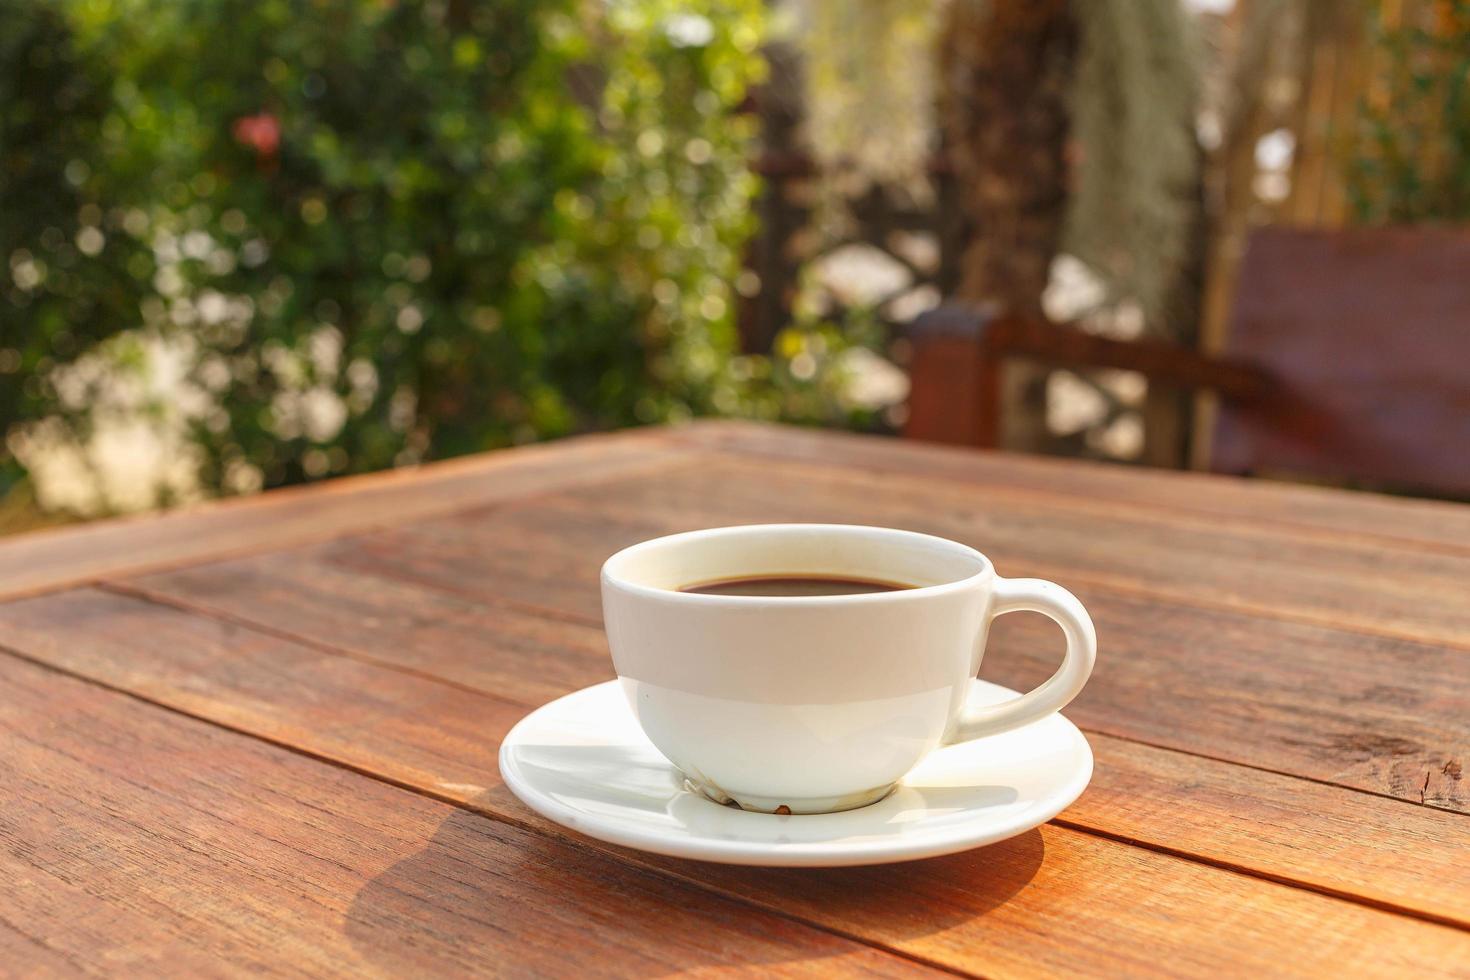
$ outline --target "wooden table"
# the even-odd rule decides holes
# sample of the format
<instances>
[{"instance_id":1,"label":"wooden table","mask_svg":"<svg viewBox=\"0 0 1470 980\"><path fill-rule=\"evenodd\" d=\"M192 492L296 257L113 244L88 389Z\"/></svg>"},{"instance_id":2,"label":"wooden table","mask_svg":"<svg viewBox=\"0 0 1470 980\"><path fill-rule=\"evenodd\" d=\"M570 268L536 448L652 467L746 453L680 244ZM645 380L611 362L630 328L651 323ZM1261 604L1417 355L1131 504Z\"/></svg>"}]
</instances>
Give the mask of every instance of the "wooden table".
<instances>
[{"instance_id":1,"label":"wooden table","mask_svg":"<svg viewBox=\"0 0 1470 980\"><path fill-rule=\"evenodd\" d=\"M1109 975L1470 974L1470 549L1470 507L1223 479L940 449L870 438L712 423L578 439L152 517L11 538L0 550L0 973L659 975L682 970L847 974ZM930 531L982 547L1006 575L1050 577L1076 591L1096 619L1102 654L1092 683L1067 714L1087 731L1098 760L1092 787L1053 823L991 848L909 864L827 871L733 868L654 857L585 840L534 816L499 783L497 741L530 707L612 675L599 624L598 564L621 545L679 529L768 520L867 522ZM983 674L1025 688L1051 671L1061 640L1038 616L999 619Z\"/></svg>"}]
</instances>

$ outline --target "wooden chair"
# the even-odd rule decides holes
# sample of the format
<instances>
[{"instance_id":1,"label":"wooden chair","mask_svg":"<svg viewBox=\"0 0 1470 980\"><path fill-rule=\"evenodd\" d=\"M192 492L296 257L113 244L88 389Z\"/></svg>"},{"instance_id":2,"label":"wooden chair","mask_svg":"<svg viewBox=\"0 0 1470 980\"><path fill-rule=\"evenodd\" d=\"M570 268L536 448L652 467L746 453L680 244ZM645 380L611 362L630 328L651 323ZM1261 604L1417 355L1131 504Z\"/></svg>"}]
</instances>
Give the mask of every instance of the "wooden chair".
<instances>
[{"instance_id":1,"label":"wooden chair","mask_svg":"<svg viewBox=\"0 0 1470 980\"><path fill-rule=\"evenodd\" d=\"M1470 230L1430 227L1396 227L1331 231L1266 228L1253 233L1243 260L1226 348L1219 357L1156 341L1117 341L1039 320L941 306L912 324L912 390L906 436L981 446L995 446L1000 422L1000 367L1009 358L1026 358L1056 366L1118 368L1142 372L1152 383L1216 391L1221 398L1207 466L1216 472L1294 475L1457 496L1470 496Z\"/></svg>"}]
</instances>

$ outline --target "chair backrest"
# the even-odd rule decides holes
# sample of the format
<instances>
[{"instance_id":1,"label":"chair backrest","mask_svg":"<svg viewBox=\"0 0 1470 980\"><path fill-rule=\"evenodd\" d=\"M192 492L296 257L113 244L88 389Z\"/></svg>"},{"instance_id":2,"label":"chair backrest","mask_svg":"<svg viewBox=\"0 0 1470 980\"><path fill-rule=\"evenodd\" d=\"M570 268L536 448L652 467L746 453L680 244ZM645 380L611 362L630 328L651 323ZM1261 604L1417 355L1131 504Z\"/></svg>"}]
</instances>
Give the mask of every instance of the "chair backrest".
<instances>
[{"instance_id":1,"label":"chair backrest","mask_svg":"<svg viewBox=\"0 0 1470 980\"><path fill-rule=\"evenodd\" d=\"M1226 472L1290 474L1342 479L1391 488L1419 489L1450 496L1470 496L1470 229L1399 227L1314 231L1272 227L1253 232L1242 264L1226 354L1264 367L1278 384L1282 396L1259 402L1222 400L1211 456L1211 468Z\"/></svg>"}]
</instances>

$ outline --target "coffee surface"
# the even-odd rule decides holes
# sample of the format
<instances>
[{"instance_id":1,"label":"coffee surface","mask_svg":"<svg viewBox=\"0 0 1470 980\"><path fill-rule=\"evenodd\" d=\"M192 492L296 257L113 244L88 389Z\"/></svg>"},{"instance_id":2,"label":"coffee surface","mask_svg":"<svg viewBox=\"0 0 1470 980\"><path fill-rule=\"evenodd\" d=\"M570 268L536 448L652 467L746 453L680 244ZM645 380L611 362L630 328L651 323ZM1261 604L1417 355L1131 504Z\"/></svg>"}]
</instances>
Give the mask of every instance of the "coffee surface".
<instances>
[{"instance_id":1,"label":"coffee surface","mask_svg":"<svg viewBox=\"0 0 1470 980\"><path fill-rule=\"evenodd\" d=\"M770 597L801 597L864 594L897 591L914 587L906 584L857 578L822 575L748 576L695 584L683 587L679 591L693 594Z\"/></svg>"}]
</instances>

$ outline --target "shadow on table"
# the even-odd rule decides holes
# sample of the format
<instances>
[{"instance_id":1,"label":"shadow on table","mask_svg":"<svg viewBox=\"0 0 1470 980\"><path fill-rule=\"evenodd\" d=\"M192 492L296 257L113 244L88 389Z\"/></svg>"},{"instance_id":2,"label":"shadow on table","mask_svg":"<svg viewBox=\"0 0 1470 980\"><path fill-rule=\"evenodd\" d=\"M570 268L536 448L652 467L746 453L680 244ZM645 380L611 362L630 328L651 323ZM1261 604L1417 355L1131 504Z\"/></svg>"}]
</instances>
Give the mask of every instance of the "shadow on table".
<instances>
[{"instance_id":1,"label":"shadow on table","mask_svg":"<svg viewBox=\"0 0 1470 980\"><path fill-rule=\"evenodd\" d=\"M471 801L475 809L516 813L547 832L523 829L480 814L456 809L417 852L392 864L359 890L347 915L346 932L358 953L371 965L392 971L569 973L661 975L700 967L765 964L873 955L863 947L801 924L797 919L923 955L921 939L984 915L1007 901L1033 878L1044 857L1044 841L1037 830L980 850L901 864L835 869L767 869L717 865L656 856L592 842L545 823L499 785Z\"/></svg>"}]
</instances>

